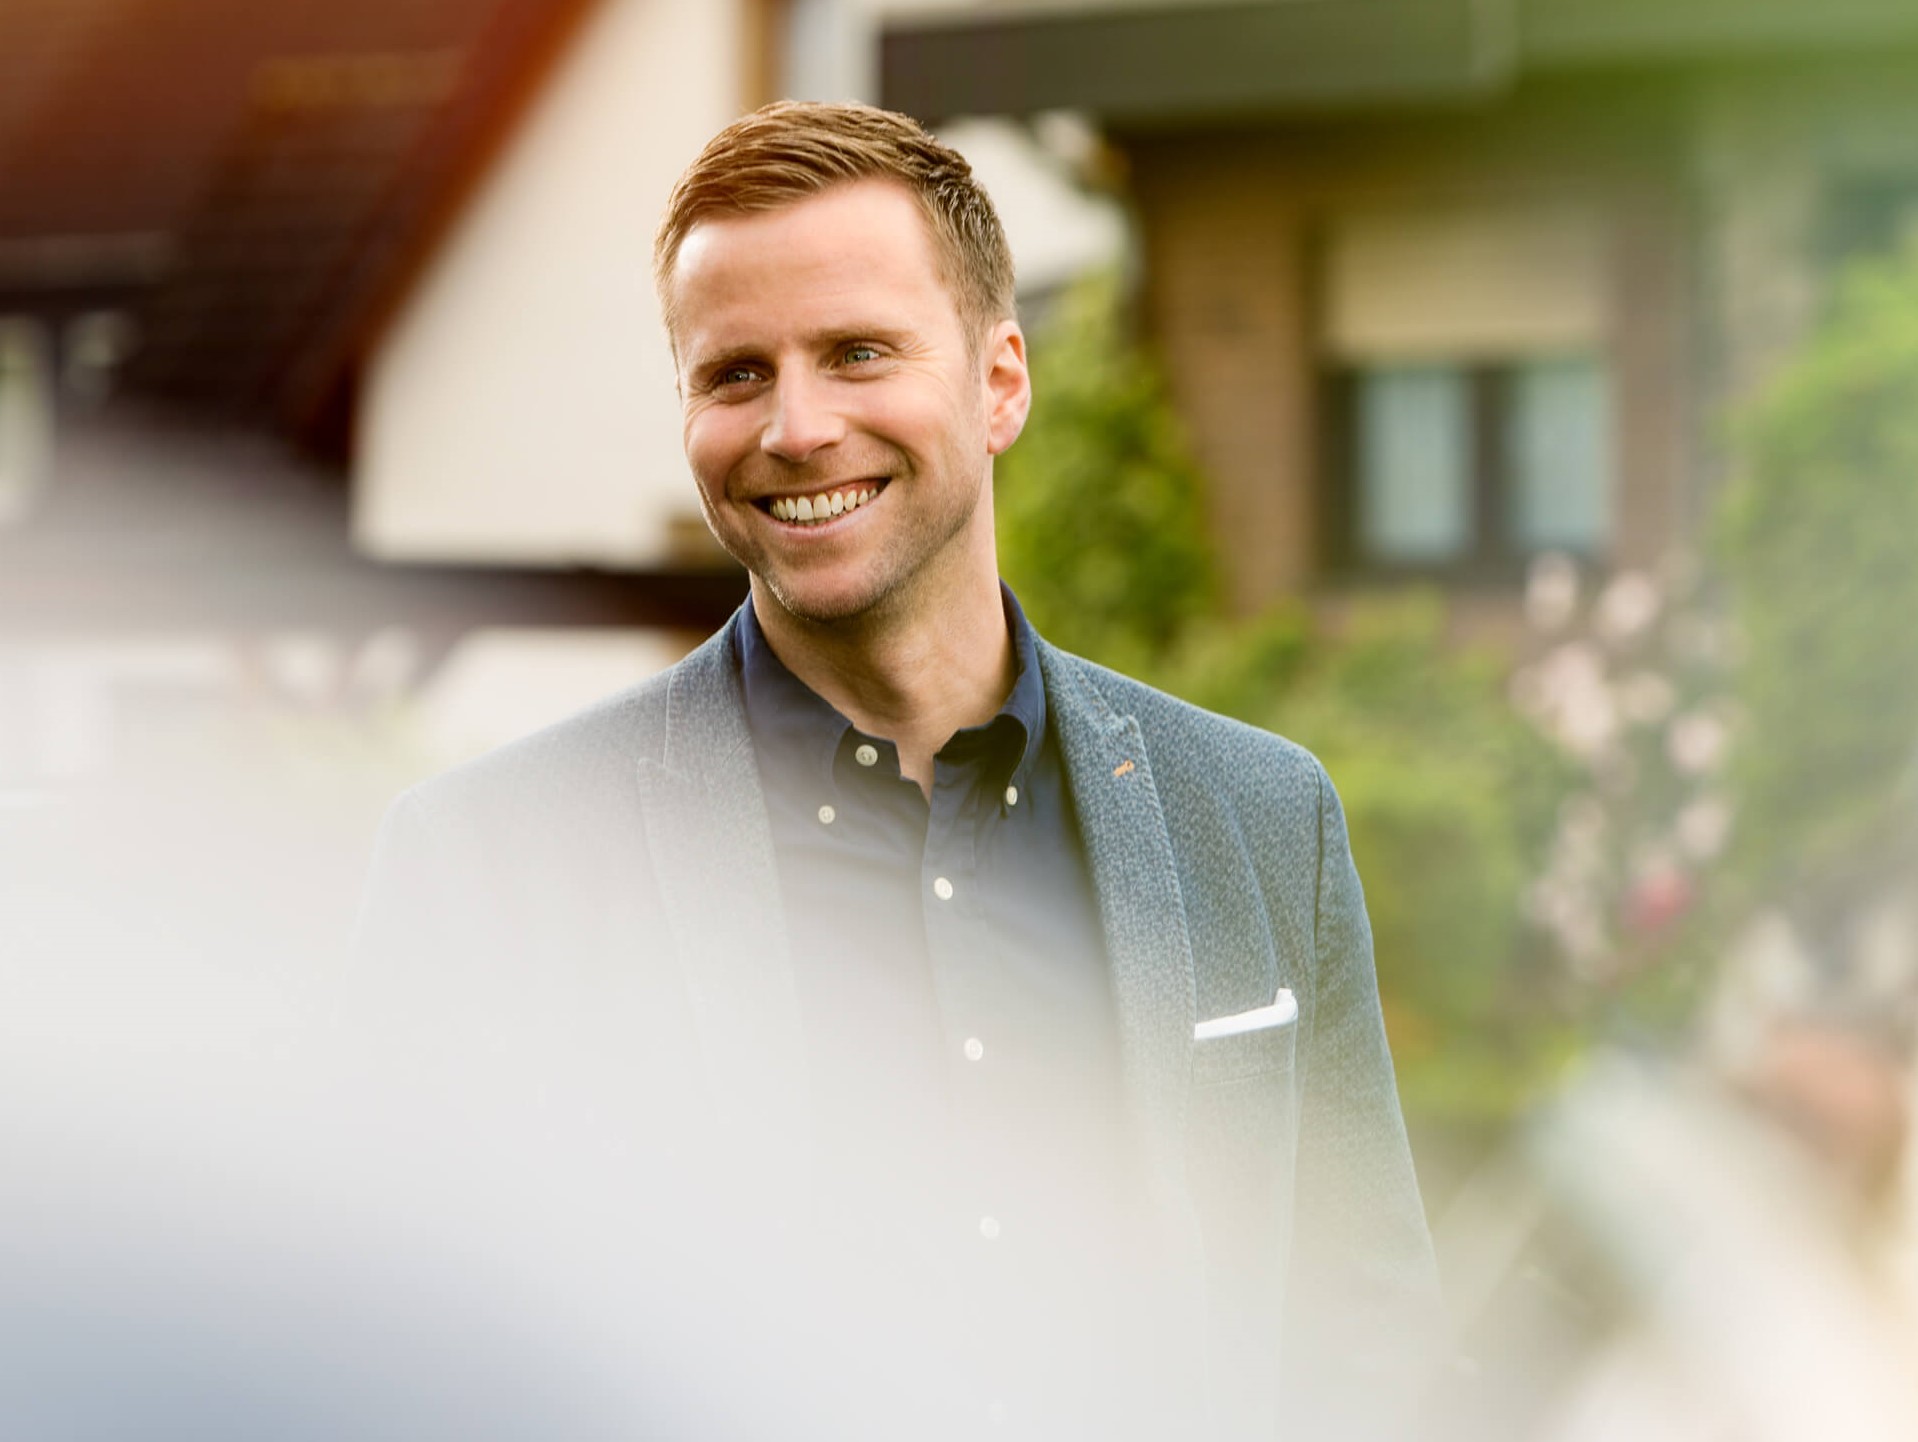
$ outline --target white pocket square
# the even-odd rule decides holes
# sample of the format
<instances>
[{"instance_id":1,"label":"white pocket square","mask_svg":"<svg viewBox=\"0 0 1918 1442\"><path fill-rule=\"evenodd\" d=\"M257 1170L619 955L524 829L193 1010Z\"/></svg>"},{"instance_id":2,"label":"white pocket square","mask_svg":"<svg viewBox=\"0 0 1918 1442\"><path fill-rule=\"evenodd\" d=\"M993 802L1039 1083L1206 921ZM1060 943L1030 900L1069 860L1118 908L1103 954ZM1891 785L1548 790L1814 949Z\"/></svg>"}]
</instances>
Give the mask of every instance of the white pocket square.
<instances>
[{"instance_id":1,"label":"white pocket square","mask_svg":"<svg viewBox=\"0 0 1918 1442\"><path fill-rule=\"evenodd\" d=\"M1199 1022L1194 1029L1194 1041L1212 1040L1282 1026L1296 1019L1298 1012L1296 1000L1289 989L1279 988L1273 1004L1234 1015Z\"/></svg>"}]
</instances>

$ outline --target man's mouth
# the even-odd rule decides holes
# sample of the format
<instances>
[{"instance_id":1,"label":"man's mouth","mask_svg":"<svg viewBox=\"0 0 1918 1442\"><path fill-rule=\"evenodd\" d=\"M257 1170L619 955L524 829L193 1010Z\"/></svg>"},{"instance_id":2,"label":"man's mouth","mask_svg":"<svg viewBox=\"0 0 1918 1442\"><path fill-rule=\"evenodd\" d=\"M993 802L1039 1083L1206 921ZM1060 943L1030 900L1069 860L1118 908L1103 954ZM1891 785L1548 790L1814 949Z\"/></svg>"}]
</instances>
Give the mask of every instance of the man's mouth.
<instances>
[{"instance_id":1,"label":"man's mouth","mask_svg":"<svg viewBox=\"0 0 1918 1442\"><path fill-rule=\"evenodd\" d=\"M776 520L797 525L818 525L869 503L885 486L886 480L882 478L825 490L810 496L764 498L757 503Z\"/></svg>"}]
</instances>

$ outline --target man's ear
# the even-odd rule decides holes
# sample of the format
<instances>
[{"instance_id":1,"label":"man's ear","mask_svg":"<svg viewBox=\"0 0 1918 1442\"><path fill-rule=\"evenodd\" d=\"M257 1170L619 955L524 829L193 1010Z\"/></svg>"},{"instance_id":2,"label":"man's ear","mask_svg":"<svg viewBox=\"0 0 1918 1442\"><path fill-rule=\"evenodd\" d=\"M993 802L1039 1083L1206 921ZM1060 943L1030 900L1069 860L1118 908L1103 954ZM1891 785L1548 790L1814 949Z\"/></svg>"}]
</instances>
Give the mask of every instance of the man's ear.
<instances>
[{"instance_id":1,"label":"man's ear","mask_svg":"<svg viewBox=\"0 0 1918 1442\"><path fill-rule=\"evenodd\" d=\"M982 378L988 404L987 419L988 454L997 456L1009 448L1023 430L1031 404L1031 390L1023 333L1015 320L999 321L986 336L982 354Z\"/></svg>"}]
</instances>

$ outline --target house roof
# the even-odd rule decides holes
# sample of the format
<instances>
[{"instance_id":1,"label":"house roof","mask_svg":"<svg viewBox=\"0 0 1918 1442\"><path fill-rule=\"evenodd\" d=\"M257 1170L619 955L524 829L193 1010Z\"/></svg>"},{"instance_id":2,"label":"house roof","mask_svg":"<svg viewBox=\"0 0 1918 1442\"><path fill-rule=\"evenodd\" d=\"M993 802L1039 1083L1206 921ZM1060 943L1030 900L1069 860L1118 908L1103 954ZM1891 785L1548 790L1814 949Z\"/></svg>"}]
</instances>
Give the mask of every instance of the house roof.
<instances>
[{"instance_id":1,"label":"house roof","mask_svg":"<svg viewBox=\"0 0 1918 1442\"><path fill-rule=\"evenodd\" d=\"M130 313L139 343L105 407L75 401L64 412L51 470L25 523L0 528L0 633L38 636L294 626L363 630L398 619L448 638L477 623L712 627L744 594L743 572L695 564L638 573L381 564L353 552L341 468L358 366L596 0L0 0L0 313L33 313L55 323L99 307Z\"/></svg>"},{"instance_id":2,"label":"house roof","mask_svg":"<svg viewBox=\"0 0 1918 1442\"><path fill-rule=\"evenodd\" d=\"M1907 0L1215 0L1114 3L1064 7L1034 3L894 18L881 34L881 102L931 122L962 116L1082 109L1121 125L1141 126L1462 97L1496 91L1525 74L1572 68L1731 59L1918 44L1918 7Z\"/></svg>"},{"instance_id":3,"label":"house roof","mask_svg":"<svg viewBox=\"0 0 1918 1442\"><path fill-rule=\"evenodd\" d=\"M201 412L268 421L297 434L322 424L385 311L497 146L588 0L60 0L15 0L0 9L0 303L63 289L107 289L135 312L143 339L127 380L135 390Z\"/></svg>"}]
</instances>

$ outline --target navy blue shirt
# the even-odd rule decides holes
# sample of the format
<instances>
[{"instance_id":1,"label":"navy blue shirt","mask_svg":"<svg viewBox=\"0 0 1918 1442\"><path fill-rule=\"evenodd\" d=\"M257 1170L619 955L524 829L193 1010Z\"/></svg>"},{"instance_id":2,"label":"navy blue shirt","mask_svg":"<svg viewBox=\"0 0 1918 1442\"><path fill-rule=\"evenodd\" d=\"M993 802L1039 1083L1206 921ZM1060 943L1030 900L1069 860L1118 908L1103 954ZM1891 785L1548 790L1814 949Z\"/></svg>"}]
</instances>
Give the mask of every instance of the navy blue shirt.
<instances>
[{"instance_id":1,"label":"navy blue shirt","mask_svg":"<svg viewBox=\"0 0 1918 1442\"><path fill-rule=\"evenodd\" d=\"M1113 1232L1096 1218L1133 1190L1120 1113L1117 1027L1102 929L1057 741L1047 723L1045 693L1032 630L1008 589L1003 598L1018 671L1010 696L988 723L959 731L937 752L930 798L901 771L893 742L861 732L788 670L770 648L748 601L736 631L747 713L770 817L827 1171L842 1183L841 1199L918 1251L954 1258L984 1315L1010 1311L1036 1323L1030 1289L1082 1290L1106 1265L1099 1248Z\"/></svg>"}]
</instances>

